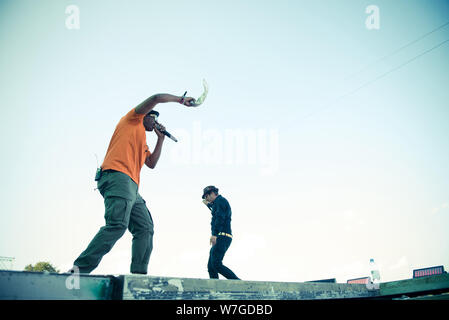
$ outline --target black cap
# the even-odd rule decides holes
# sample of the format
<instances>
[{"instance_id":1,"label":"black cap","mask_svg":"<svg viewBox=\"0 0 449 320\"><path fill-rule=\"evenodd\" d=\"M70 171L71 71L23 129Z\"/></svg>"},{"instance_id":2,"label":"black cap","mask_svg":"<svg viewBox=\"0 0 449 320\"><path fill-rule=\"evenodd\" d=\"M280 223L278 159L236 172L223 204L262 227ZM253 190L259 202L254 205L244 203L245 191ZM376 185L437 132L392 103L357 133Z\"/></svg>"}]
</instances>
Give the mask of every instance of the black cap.
<instances>
[{"instance_id":1,"label":"black cap","mask_svg":"<svg viewBox=\"0 0 449 320\"><path fill-rule=\"evenodd\" d=\"M214 186L210 185L212 186L208 186L203 189L203 194L202 199L205 199L206 195L207 195L212 192L218 193L219 189Z\"/></svg>"},{"instance_id":2,"label":"black cap","mask_svg":"<svg viewBox=\"0 0 449 320\"><path fill-rule=\"evenodd\" d=\"M156 121L159 116L159 112L154 110L151 110L150 112L145 115L145 117L150 116L155 118Z\"/></svg>"}]
</instances>

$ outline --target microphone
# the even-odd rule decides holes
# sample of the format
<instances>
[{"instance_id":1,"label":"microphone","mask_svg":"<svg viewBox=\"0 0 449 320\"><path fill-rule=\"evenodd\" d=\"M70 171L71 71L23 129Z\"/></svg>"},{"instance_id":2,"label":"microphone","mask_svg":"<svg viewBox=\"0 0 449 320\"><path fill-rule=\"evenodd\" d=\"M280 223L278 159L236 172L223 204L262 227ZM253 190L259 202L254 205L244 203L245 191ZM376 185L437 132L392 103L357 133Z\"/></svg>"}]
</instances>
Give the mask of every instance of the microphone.
<instances>
[{"instance_id":1,"label":"microphone","mask_svg":"<svg viewBox=\"0 0 449 320\"><path fill-rule=\"evenodd\" d=\"M157 122L155 122L155 126L157 129L158 130L166 136L173 140L173 141L178 142L178 141L175 137L165 130L163 130L161 129L161 125Z\"/></svg>"}]
</instances>

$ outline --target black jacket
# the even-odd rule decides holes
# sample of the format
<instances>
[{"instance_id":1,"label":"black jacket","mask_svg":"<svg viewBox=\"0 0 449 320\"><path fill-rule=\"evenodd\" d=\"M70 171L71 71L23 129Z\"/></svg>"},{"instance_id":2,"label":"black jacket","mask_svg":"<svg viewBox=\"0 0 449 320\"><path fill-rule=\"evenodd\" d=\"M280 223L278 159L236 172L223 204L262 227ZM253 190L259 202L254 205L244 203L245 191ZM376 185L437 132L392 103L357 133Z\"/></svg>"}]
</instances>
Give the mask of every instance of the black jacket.
<instances>
[{"instance_id":1,"label":"black jacket","mask_svg":"<svg viewBox=\"0 0 449 320\"><path fill-rule=\"evenodd\" d=\"M220 195L218 195L214 202L207 205L211 211L212 217L211 226L212 236L218 236L218 233L223 232L230 234L232 234L231 227L231 218L232 212L229 203L225 198Z\"/></svg>"}]
</instances>

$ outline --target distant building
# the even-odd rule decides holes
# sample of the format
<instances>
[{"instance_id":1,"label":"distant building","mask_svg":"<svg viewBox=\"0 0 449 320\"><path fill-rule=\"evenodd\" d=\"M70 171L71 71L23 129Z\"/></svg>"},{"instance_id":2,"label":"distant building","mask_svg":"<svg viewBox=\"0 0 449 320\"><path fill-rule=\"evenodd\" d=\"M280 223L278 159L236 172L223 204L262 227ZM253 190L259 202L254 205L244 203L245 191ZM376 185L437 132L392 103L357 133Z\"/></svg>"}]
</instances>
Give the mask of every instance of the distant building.
<instances>
[{"instance_id":1,"label":"distant building","mask_svg":"<svg viewBox=\"0 0 449 320\"><path fill-rule=\"evenodd\" d=\"M12 270L13 268L14 263L15 259L14 257L6 257L0 256L0 270Z\"/></svg>"}]
</instances>

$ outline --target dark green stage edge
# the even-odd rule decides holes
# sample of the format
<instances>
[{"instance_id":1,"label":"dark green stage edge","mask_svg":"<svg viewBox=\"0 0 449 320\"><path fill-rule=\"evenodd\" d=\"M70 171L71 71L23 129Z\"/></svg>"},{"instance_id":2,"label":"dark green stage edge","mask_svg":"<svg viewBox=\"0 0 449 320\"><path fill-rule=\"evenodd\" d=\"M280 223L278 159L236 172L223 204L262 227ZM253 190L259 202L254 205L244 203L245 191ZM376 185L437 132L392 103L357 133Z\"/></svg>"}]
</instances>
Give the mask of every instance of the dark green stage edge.
<instances>
[{"instance_id":1,"label":"dark green stage edge","mask_svg":"<svg viewBox=\"0 0 449 320\"><path fill-rule=\"evenodd\" d=\"M144 275L126 275L116 276L80 275L11 271L0 271L0 300L7 300L326 300L330 299L379 300L449 300L449 275L445 274L413 279L381 283L378 289L361 284L346 284L327 282L306 282L302 283L198 279L148 276Z\"/></svg>"}]
</instances>

